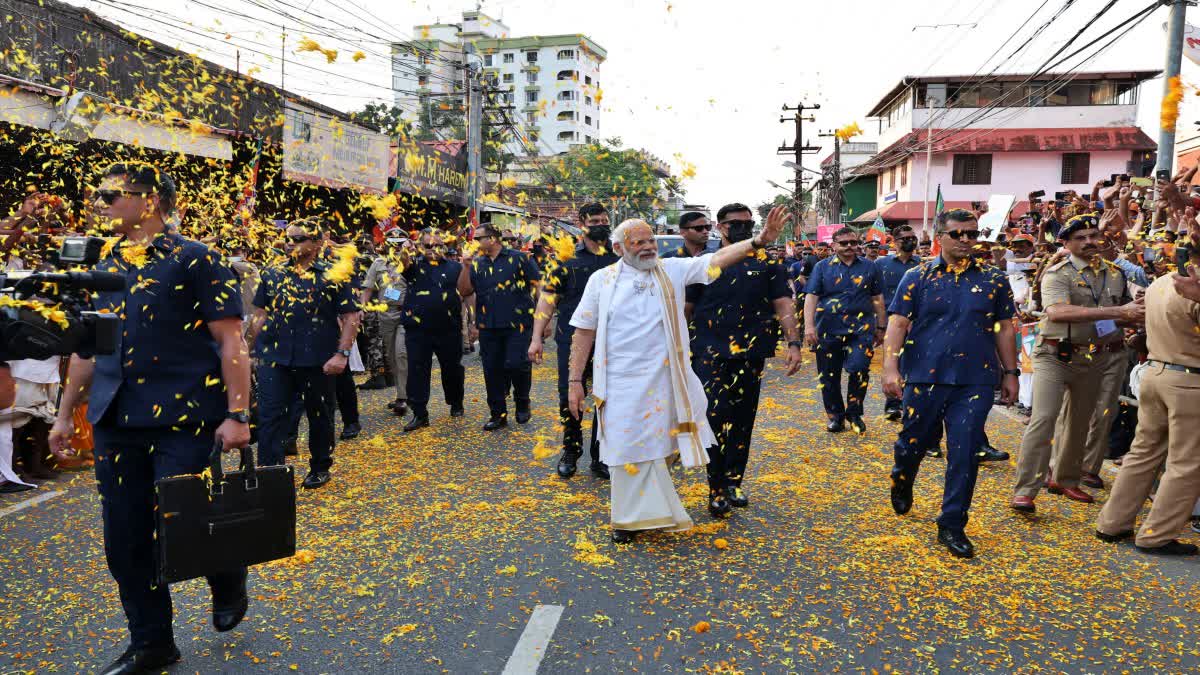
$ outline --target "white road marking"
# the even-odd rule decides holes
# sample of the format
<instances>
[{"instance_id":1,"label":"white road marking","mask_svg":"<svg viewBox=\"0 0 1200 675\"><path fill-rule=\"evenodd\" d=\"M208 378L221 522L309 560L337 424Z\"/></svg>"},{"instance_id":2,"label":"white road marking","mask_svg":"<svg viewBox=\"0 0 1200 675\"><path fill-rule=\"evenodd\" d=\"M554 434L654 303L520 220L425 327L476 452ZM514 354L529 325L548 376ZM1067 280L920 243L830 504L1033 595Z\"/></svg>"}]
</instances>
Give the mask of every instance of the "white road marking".
<instances>
[{"instance_id":1,"label":"white road marking","mask_svg":"<svg viewBox=\"0 0 1200 675\"><path fill-rule=\"evenodd\" d=\"M539 605L536 606L503 671L503 675L535 675L544 656L547 647L563 612L563 607L554 605Z\"/></svg>"},{"instance_id":2,"label":"white road marking","mask_svg":"<svg viewBox=\"0 0 1200 675\"><path fill-rule=\"evenodd\" d=\"M0 517L4 517L14 513L56 497L66 493L63 491L53 491L45 493L36 496L0 510Z\"/></svg>"}]
</instances>

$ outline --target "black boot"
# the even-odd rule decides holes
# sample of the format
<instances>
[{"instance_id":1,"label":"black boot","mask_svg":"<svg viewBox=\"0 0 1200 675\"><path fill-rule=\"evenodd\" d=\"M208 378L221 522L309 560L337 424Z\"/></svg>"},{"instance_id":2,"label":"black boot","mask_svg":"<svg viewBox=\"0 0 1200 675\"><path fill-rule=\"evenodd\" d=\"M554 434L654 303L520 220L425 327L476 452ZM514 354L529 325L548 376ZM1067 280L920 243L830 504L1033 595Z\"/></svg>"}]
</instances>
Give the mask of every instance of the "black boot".
<instances>
[{"instance_id":1,"label":"black boot","mask_svg":"<svg viewBox=\"0 0 1200 675\"><path fill-rule=\"evenodd\" d=\"M577 465L580 454L564 450L557 465L557 472L559 476L565 479L571 478L577 471Z\"/></svg>"},{"instance_id":2,"label":"black boot","mask_svg":"<svg viewBox=\"0 0 1200 675\"><path fill-rule=\"evenodd\" d=\"M361 390L377 390L386 388L389 386L386 382L385 376L381 373L377 373L357 387Z\"/></svg>"},{"instance_id":3,"label":"black boot","mask_svg":"<svg viewBox=\"0 0 1200 675\"><path fill-rule=\"evenodd\" d=\"M611 477L608 466L602 462L598 461L593 461L590 465L590 470L594 477L604 480L610 480Z\"/></svg>"},{"instance_id":4,"label":"black boot","mask_svg":"<svg viewBox=\"0 0 1200 675\"><path fill-rule=\"evenodd\" d=\"M215 593L213 599L212 620L215 630L219 632L227 632L237 626L243 619L248 609L247 580L247 572L243 570L239 583L227 597L218 598Z\"/></svg>"},{"instance_id":5,"label":"black boot","mask_svg":"<svg viewBox=\"0 0 1200 675\"><path fill-rule=\"evenodd\" d=\"M956 557L963 558L974 558L974 550L973 545L966 536L964 531L960 529L939 528L937 539L944 546Z\"/></svg>"},{"instance_id":6,"label":"black boot","mask_svg":"<svg viewBox=\"0 0 1200 675\"><path fill-rule=\"evenodd\" d=\"M162 645L136 649L131 646L116 660L100 671L101 675L136 675L152 673L156 673L181 660L181 654L173 641Z\"/></svg>"}]
</instances>

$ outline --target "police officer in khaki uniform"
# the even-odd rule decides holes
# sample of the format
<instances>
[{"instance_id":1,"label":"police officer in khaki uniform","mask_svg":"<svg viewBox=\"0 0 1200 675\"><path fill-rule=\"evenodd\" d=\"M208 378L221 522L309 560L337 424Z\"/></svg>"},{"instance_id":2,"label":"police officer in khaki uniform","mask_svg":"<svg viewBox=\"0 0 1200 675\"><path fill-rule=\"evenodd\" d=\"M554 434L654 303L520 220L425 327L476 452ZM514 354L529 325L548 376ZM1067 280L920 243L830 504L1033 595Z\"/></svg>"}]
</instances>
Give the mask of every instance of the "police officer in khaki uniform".
<instances>
[{"instance_id":1,"label":"police officer in khaki uniform","mask_svg":"<svg viewBox=\"0 0 1200 675\"><path fill-rule=\"evenodd\" d=\"M1035 512L1034 499L1044 483L1050 492L1084 503L1093 503L1092 496L1079 489L1085 440L1100 389L1102 370L1096 366L1099 354L1121 350L1123 335L1116 322L1141 323L1145 310L1140 301L1131 303L1122 271L1100 257L1101 232L1095 215L1082 215L1071 218L1058 235L1070 256L1047 269L1041 281L1042 302L1046 313L1039 326L1040 333L1033 355L1033 389L1032 416L1023 437L1012 509L1027 513ZM1057 423L1063 425L1063 447L1058 450L1053 476L1049 475L1052 441ZM1068 416L1060 415L1063 399L1069 393L1071 400Z\"/></svg>"},{"instance_id":2,"label":"police officer in khaki uniform","mask_svg":"<svg viewBox=\"0 0 1200 675\"><path fill-rule=\"evenodd\" d=\"M1200 303L1180 294L1172 276L1164 276L1152 283L1145 295L1147 340L1150 367L1144 372L1139 390L1138 426L1133 442L1096 524L1096 536L1105 541L1114 542L1133 536L1135 520L1150 493L1165 457L1166 465L1150 510L1136 536L1136 547L1143 552L1170 555L1196 555L1198 546L1178 542L1175 537L1187 523L1200 493L1200 410L1197 404L1197 393L1200 389ZM1200 248L1193 248L1190 253L1192 275L1200 268Z\"/></svg>"},{"instance_id":3,"label":"police officer in khaki uniform","mask_svg":"<svg viewBox=\"0 0 1200 675\"><path fill-rule=\"evenodd\" d=\"M387 353L387 362L395 379L396 399L387 406L398 416L406 415L408 365L402 309L408 284L386 254L377 258L368 269L361 294L361 301L364 305L377 295L378 301L386 304L386 308L379 317L383 343ZM407 238L396 239L388 238L389 247L412 246Z\"/></svg>"}]
</instances>

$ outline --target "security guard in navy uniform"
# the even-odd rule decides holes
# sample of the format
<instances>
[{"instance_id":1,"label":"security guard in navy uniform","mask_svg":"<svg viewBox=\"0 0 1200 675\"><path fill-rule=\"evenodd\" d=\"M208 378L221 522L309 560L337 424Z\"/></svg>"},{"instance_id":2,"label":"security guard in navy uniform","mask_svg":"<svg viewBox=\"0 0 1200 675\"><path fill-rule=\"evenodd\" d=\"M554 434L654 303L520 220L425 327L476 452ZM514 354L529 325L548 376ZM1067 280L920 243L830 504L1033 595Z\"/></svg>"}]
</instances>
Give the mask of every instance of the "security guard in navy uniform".
<instances>
[{"instance_id":1,"label":"security guard in navy uniform","mask_svg":"<svg viewBox=\"0 0 1200 675\"><path fill-rule=\"evenodd\" d=\"M742 487L760 395L765 359L775 354L781 324L788 339L787 375L794 375L802 364L802 353L787 272L782 263L764 257L749 257L728 267L710 285L694 284L686 289L685 313L689 316L692 329L691 347L693 368L704 386L708 401L708 420L718 442L708 449L709 510L713 516L724 516L734 507L744 508L750 503ZM716 214L723 247L749 239L754 235L753 212L745 205L734 203L722 207Z\"/></svg>"},{"instance_id":2,"label":"security guard in navy uniform","mask_svg":"<svg viewBox=\"0 0 1200 675\"><path fill-rule=\"evenodd\" d=\"M410 432L429 425L428 408L430 394L433 356L437 355L445 401L450 408L450 417L461 417L464 413L464 369L461 363L461 298L457 289L457 282L462 270L462 264L446 259L443 238L430 228L421 235L422 254L414 257L411 246L402 249L403 276L408 286L402 313L408 364L407 395L413 414L403 431Z\"/></svg>"},{"instance_id":3,"label":"security guard in navy uniform","mask_svg":"<svg viewBox=\"0 0 1200 675\"><path fill-rule=\"evenodd\" d=\"M473 256L463 252L463 267L457 285L462 298L475 297L475 312L490 418L483 428L487 432L507 426L507 398L510 385L513 391L517 422L525 425L531 418L530 396L532 370L528 355L539 273L533 261L522 252L503 246L500 230L490 223L483 223L474 230L474 239L478 244L478 253Z\"/></svg>"},{"instance_id":4,"label":"security guard in navy uniform","mask_svg":"<svg viewBox=\"0 0 1200 675\"><path fill-rule=\"evenodd\" d=\"M285 250L292 261L263 271L254 302L256 310L250 335L259 364L256 372L259 391L259 451L262 464L284 464L284 443L292 432L292 413L299 392L309 424L310 469L302 484L307 490L321 487L329 482L334 444L334 378L345 370L358 327L358 309L352 279L328 278L333 266L320 254L326 239L316 218L291 222L286 230Z\"/></svg>"},{"instance_id":5,"label":"security guard in navy uniform","mask_svg":"<svg viewBox=\"0 0 1200 675\"><path fill-rule=\"evenodd\" d=\"M157 672L182 658L173 640L171 599L167 585L155 585L155 480L169 476L202 472L217 441L225 451L248 444L249 361L242 336L241 297L236 273L219 255L201 243L165 231L163 219L173 213L176 190L172 179L149 164L132 163L109 166L97 192L96 211L122 237L95 269L123 274L127 284L122 291L96 293L95 308L121 317L120 344L113 355L73 356L58 416L49 438L51 449L59 457L69 457L73 409L87 400L89 421L94 425L96 477L102 500L105 551L110 571L117 581L131 636L131 646L102 674ZM213 597L213 624L217 631L229 631L241 621L248 607L245 567L208 577Z\"/></svg>"},{"instance_id":6,"label":"security guard in navy uniform","mask_svg":"<svg viewBox=\"0 0 1200 675\"><path fill-rule=\"evenodd\" d=\"M575 330L569 321L581 299L588 280L593 273L617 262L620 258L609 249L611 230L609 215L604 206L598 203L589 203L578 209L578 224L584 235L571 258L546 271L536 312L528 355L531 362L540 363L543 355L543 335L557 310L560 317L554 332L557 351L559 407L560 419L563 429L563 450L556 471L562 478L569 478L576 473L578 460L582 453L582 422L570 414L568 405L570 344ZM591 462L590 469L594 476L609 479L608 467L600 461L595 415L594 415L590 448ZM591 356L585 369L584 380L591 379Z\"/></svg>"},{"instance_id":7,"label":"security guard in navy uniform","mask_svg":"<svg viewBox=\"0 0 1200 675\"><path fill-rule=\"evenodd\" d=\"M915 254L918 243L918 237L912 227L904 225L894 229L892 233L893 240L897 247L897 254L877 258L874 263L879 270L882 287L883 305L889 306L899 286L901 280L908 270L918 265L921 261ZM898 421L902 416L901 399L886 397L884 410L887 420Z\"/></svg>"}]
</instances>

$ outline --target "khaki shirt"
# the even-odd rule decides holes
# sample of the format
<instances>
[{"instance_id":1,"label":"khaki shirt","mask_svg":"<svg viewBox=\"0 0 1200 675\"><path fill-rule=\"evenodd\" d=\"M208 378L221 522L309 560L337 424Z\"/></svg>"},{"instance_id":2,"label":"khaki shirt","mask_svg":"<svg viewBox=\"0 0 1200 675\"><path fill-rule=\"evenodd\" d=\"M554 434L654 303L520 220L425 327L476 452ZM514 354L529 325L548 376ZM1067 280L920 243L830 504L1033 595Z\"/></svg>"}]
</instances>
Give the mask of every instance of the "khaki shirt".
<instances>
[{"instance_id":1,"label":"khaki shirt","mask_svg":"<svg viewBox=\"0 0 1200 675\"><path fill-rule=\"evenodd\" d=\"M382 256L373 261L365 276L363 287L374 291L372 299L375 302L385 302L388 306L389 310L398 309L402 306L407 290L407 283L401 274L386 257Z\"/></svg>"},{"instance_id":2,"label":"khaki shirt","mask_svg":"<svg viewBox=\"0 0 1200 675\"><path fill-rule=\"evenodd\" d=\"M1041 280L1042 308L1048 308L1059 303L1088 308L1118 306L1128 303L1130 299L1124 275L1120 269L1111 263L1098 258L1098 267L1092 267L1083 259L1073 255L1047 269ZM1044 339L1064 339L1069 337L1072 343L1079 345L1098 341L1094 322L1074 323L1055 322L1044 316L1039 325L1040 337ZM1122 339L1121 330L1116 330L1100 341L1107 342Z\"/></svg>"},{"instance_id":3,"label":"khaki shirt","mask_svg":"<svg viewBox=\"0 0 1200 675\"><path fill-rule=\"evenodd\" d=\"M1200 367L1200 304L1183 297L1175 290L1170 274L1154 281L1145 293L1147 341L1150 359L1192 367Z\"/></svg>"}]
</instances>

